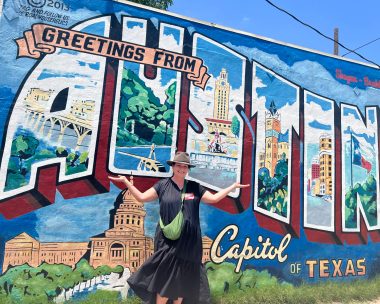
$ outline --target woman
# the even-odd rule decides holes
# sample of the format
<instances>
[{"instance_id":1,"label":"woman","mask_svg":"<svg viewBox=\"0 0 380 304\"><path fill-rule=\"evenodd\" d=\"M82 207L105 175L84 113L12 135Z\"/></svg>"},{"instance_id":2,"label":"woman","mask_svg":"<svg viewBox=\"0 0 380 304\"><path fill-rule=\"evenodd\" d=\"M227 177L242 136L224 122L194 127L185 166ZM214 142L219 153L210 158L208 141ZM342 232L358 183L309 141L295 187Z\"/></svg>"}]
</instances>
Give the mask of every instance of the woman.
<instances>
[{"instance_id":1,"label":"woman","mask_svg":"<svg viewBox=\"0 0 380 304\"><path fill-rule=\"evenodd\" d=\"M173 169L173 176L159 181L153 187L142 193L124 176L110 177L111 180L124 182L133 196L139 201L144 202L152 201L158 198L160 205L160 217L165 225L171 222L181 209L181 190L186 186L183 206L184 222L183 228L180 238L174 241L166 238L163 234L159 224L156 230L154 254L127 280L134 292L145 301L158 304L164 304L170 299L176 304L181 304L184 298L186 303L198 303L200 286L202 250L202 242L199 215L199 204L201 200L210 204L216 203L225 197L236 188L242 188L250 186L236 183L214 194L208 191L197 182L184 180L190 168L195 166L191 164L189 155L185 152L177 152L172 161L166 161Z\"/></svg>"}]
</instances>

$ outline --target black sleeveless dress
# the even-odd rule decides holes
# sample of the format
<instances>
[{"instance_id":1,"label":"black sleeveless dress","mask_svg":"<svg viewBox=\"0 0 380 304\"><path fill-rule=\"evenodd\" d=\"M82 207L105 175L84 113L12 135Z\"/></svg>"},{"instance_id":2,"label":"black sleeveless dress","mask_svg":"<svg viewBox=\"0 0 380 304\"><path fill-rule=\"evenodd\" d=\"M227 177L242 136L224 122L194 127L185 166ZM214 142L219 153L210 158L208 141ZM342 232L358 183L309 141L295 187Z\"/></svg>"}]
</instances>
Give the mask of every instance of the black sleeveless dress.
<instances>
[{"instance_id":1,"label":"black sleeveless dress","mask_svg":"<svg viewBox=\"0 0 380 304\"><path fill-rule=\"evenodd\" d=\"M133 290L144 302L155 303L157 293L164 297L171 299L184 298L184 303L200 303L200 292L202 284L202 292L209 295L207 278L202 267L202 242L199 215L199 208L200 200L206 190L199 184L193 181L188 181L187 184L183 210L184 216L184 226L180 238L174 241L165 238L158 224L154 242L154 254L128 279L128 283ZM160 210L160 215L165 225L171 222L178 213L181 206L181 190L171 178L166 179L162 179L153 186L157 193L159 198Z\"/></svg>"}]
</instances>

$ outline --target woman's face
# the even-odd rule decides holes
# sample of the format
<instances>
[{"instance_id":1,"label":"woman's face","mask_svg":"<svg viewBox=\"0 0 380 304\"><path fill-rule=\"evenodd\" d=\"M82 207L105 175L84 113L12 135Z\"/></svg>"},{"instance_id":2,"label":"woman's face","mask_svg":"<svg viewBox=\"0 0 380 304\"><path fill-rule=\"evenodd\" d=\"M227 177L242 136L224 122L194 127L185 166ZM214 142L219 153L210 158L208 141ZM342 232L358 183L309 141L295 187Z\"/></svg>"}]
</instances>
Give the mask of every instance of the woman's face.
<instances>
[{"instance_id":1,"label":"woman's face","mask_svg":"<svg viewBox=\"0 0 380 304\"><path fill-rule=\"evenodd\" d=\"M174 176L181 177L185 178L189 171L189 169L188 165L183 164L179 163L174 163L173 166L173 172Z\"/></svg>"}]
</instances>

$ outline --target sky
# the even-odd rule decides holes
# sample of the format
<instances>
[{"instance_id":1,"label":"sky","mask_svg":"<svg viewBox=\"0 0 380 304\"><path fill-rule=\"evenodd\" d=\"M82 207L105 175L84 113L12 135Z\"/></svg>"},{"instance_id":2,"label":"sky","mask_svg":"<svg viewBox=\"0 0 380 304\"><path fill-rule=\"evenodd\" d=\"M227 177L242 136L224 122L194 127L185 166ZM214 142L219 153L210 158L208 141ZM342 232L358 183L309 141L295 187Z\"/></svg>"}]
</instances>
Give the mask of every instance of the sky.
<instances>
[{"instance_id":1,"label":"sky","mask_svg":"<svg viewBox=\"0 0 380 304\"><path fill-rule=\"evenodd\" d=\"M264 0L206 0L193 0L189 1L179 0L174 0L174 4L169 7L169 11L184 16L208 22L272 39L331 54L334 48L333 42L323 37L272 6ZM366 0L358 2L352 0L346 1L316 0L270 0L276 5L289 12L305 23L311 25L327 36L334 38L334 28L339 28L339 42L349 48L354 49L380 37L380 33L376 29L378 25L377 21L380 8L380 0ZM356 51L368 59L380 65L380 39ZM349 54L344 57L356 60L365 61L354 54ZM339 55L349 52L339 46Z\"/></svg>"}]
</instances>

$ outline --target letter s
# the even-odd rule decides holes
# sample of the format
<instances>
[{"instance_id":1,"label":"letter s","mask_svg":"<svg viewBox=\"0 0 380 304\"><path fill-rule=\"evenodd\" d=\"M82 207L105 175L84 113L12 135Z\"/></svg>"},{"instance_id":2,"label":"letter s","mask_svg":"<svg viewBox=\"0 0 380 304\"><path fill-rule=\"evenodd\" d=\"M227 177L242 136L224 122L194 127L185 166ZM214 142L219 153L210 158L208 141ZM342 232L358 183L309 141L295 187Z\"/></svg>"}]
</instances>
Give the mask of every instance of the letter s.
<instances>
[{"instance_id":1,"label":"letter s","mask_svg":"<svg viewBox=\"0 0 380 304\"><path fill-rule=\"evenodd\" d=\"M357 260L356 264L357 266L357 274L358 276L362 276L366 275L366 269L365 260L364 258L362 259Z\"/></svg>"}]
</instances>

